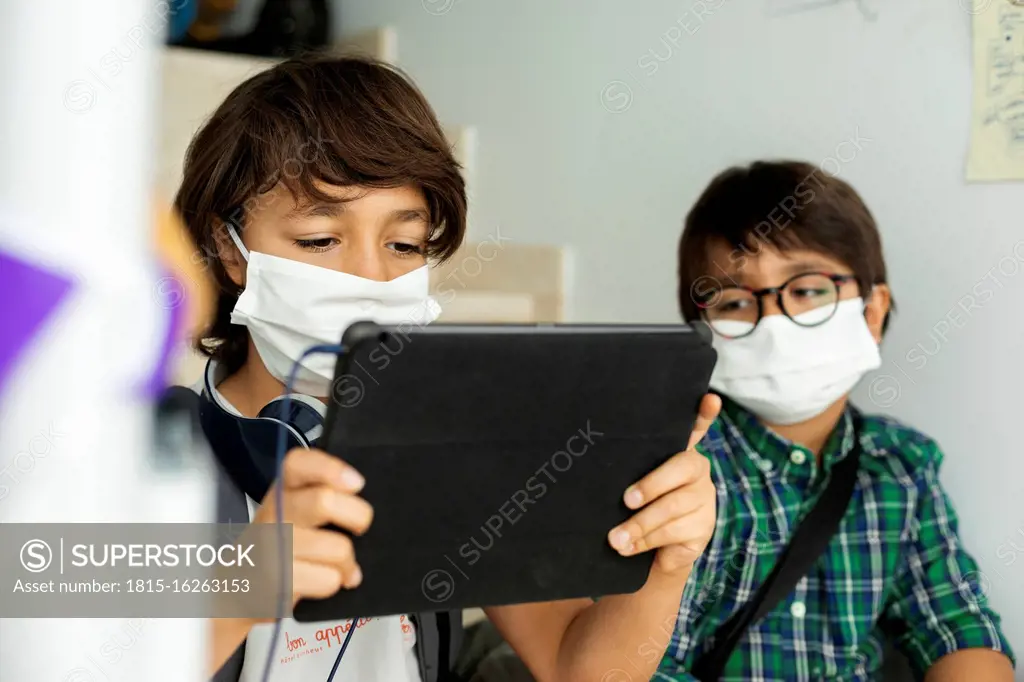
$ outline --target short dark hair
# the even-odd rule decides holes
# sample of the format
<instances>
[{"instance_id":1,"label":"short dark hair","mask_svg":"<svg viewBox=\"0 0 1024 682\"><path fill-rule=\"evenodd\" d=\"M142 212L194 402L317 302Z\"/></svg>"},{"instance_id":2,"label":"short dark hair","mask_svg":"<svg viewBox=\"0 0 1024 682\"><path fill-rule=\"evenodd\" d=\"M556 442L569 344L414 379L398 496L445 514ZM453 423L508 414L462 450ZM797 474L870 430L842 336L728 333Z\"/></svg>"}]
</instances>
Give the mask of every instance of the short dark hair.
<instances>
[{"instance_id":1,"label":"short dark hair","mask_svg":"<svg viewBox=\"0 0 1024 682\"><path fill-rule=\"evenodd\" d=\"M716 241L726 242L740 259L756 255L767 245L777 250L806 249L837 259L851 268L864 296L877 284L886 283L887 277L880 234L872 214L855 190L846 182L808 163L797 161L759 161L745 167L732 167L719 174L711 181L687 216L678 251L678 302L684 319L691 322L701 316L695 289L703 277L711 277L709 255L711 245Z\"/></svg>"},{"instance_id":2,"label":"short dark hair","mask_svg":"<svg viewBox=\"0 0 1024 682\"><path fill-rule=\"evenodd\" d=\"M332 201L316 185L392 188L411 184L424 192L431 218L426 248L427 257L442 262L458 249L466 232L467 199L461 169L430 105L409 78L396 67L365 57L311 54L289 59L237 86L192 139L185 159L182 182L174 203L199 249L206 255L219 293L214 320L195 341L195 348L236 370L244 363L248 349L247 329L230 323L230 314L241 291L230 278L216 254L227 222L244 226L247 212L269 191L281 183L296 200Z\"/></svg>"}]
</instances>

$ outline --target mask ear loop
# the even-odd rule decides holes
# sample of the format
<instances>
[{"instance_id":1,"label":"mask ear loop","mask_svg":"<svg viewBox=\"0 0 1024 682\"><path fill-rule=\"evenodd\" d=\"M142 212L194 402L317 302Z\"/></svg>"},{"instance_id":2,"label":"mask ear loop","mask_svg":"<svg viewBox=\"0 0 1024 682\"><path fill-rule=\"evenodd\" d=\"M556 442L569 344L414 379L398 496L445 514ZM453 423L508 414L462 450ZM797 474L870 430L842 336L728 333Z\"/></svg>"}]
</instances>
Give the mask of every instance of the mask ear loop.
<instances>
[{"instance_id":1,"label":"mask ear loop","mask_svg":"<svg viewBox=\"0 0 1024 682\"><path fill-rule=\"evenodd\" d=\"M229 236L238 249L244 260L248 263L249 257L249 252L238 235L234 221L228 221L226 224L227 231Z\"/></svg>"}]
</instances>

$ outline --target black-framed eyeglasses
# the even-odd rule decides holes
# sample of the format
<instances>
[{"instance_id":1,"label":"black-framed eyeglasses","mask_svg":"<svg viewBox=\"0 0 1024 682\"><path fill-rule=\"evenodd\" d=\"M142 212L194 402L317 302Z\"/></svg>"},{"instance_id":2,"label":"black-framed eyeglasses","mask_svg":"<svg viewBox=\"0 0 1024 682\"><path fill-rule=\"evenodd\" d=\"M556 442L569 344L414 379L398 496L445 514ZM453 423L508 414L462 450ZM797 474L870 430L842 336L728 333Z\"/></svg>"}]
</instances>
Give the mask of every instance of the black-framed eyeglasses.
<instances>
[{"instance_id":1,"label":"black-framed eyeglasses","mask_svg":"<svg viewBox=\"0 0 1024 682\"><path fill-rule=\"evenodd\" d=\"M796 274L779 286L754 290L748 287L736 286L713 288L697 301L702 317L715 333L726 338L735 339L751 334L763 317L764 307L763 301L765 296L775 296L778 307L786 317L799 326L814 327L825 323L833 317L838 307L842 283L856 280L856 276L817 272Z\"/></svg>"}]
</instances>

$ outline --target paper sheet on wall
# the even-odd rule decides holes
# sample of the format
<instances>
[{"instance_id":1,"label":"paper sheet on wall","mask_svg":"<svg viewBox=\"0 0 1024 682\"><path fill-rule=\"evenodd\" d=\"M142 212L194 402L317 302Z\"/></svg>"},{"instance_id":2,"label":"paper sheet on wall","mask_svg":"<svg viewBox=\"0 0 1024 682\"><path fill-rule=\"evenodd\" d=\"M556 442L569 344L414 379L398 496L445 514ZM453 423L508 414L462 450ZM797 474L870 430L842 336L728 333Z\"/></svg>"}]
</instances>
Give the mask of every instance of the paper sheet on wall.
<instances>
[{"instance_id":1,"label":"paper sheet on wall","mask_svg":"<svg viewBox=\"0 0 1024 682\"><path fill-rule=\"evenodd\" d=\"M974 76L971 145L967 168L967 181L991 181L1024 180L1024 0L972 0L962 0L962 4L972 7L973 23Z\"/></svg>"}]
</instances>

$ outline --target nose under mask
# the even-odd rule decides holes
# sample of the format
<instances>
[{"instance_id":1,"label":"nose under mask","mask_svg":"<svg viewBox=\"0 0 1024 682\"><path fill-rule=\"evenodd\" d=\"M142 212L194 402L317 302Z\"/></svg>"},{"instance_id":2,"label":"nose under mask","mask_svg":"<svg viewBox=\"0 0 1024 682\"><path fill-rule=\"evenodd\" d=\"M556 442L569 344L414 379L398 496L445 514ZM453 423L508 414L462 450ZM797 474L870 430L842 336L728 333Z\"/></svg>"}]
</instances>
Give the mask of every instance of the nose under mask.
<instances>
[{"instance_id":1,"label":"nose under mask","mask_svg":"<svg viewBox=\"0 0 1024 682\"><path fill-rule=\"evenodd\" d=\"M881 366L880 352L864 318L865 301L861 298L840 301L833 317L817 327L803 327L781 314L764 317L749 336L730 340L715 334L712 343L718 354L718 361L712 377L711 388L727 396L769 424L788 425L799 423L815 417L853 389L865 374Z\"/></svg>"},{"instance_id":2,"label":"nose under mask","mask_svg":"<svg viewBox=\"0 0 1024 682\"><path fill-rule=\"evenodd\" d=\"M260 357L270 374L286 384L296 362L306 350L314 346L339 344L345 330L354 322L368 320L387 325L425 325L437 319L442 308L429 293L429 268L424 266L390 281L377 281L292 260L249 251L245 248L233 227L229 227L229 234L247 262L246 285L231 314L231 323L247 327ZM329 396L337 360L336 355L316 354L303 358L296 372L293 390L321 398Z\"/></svg>"}]
</instances>

